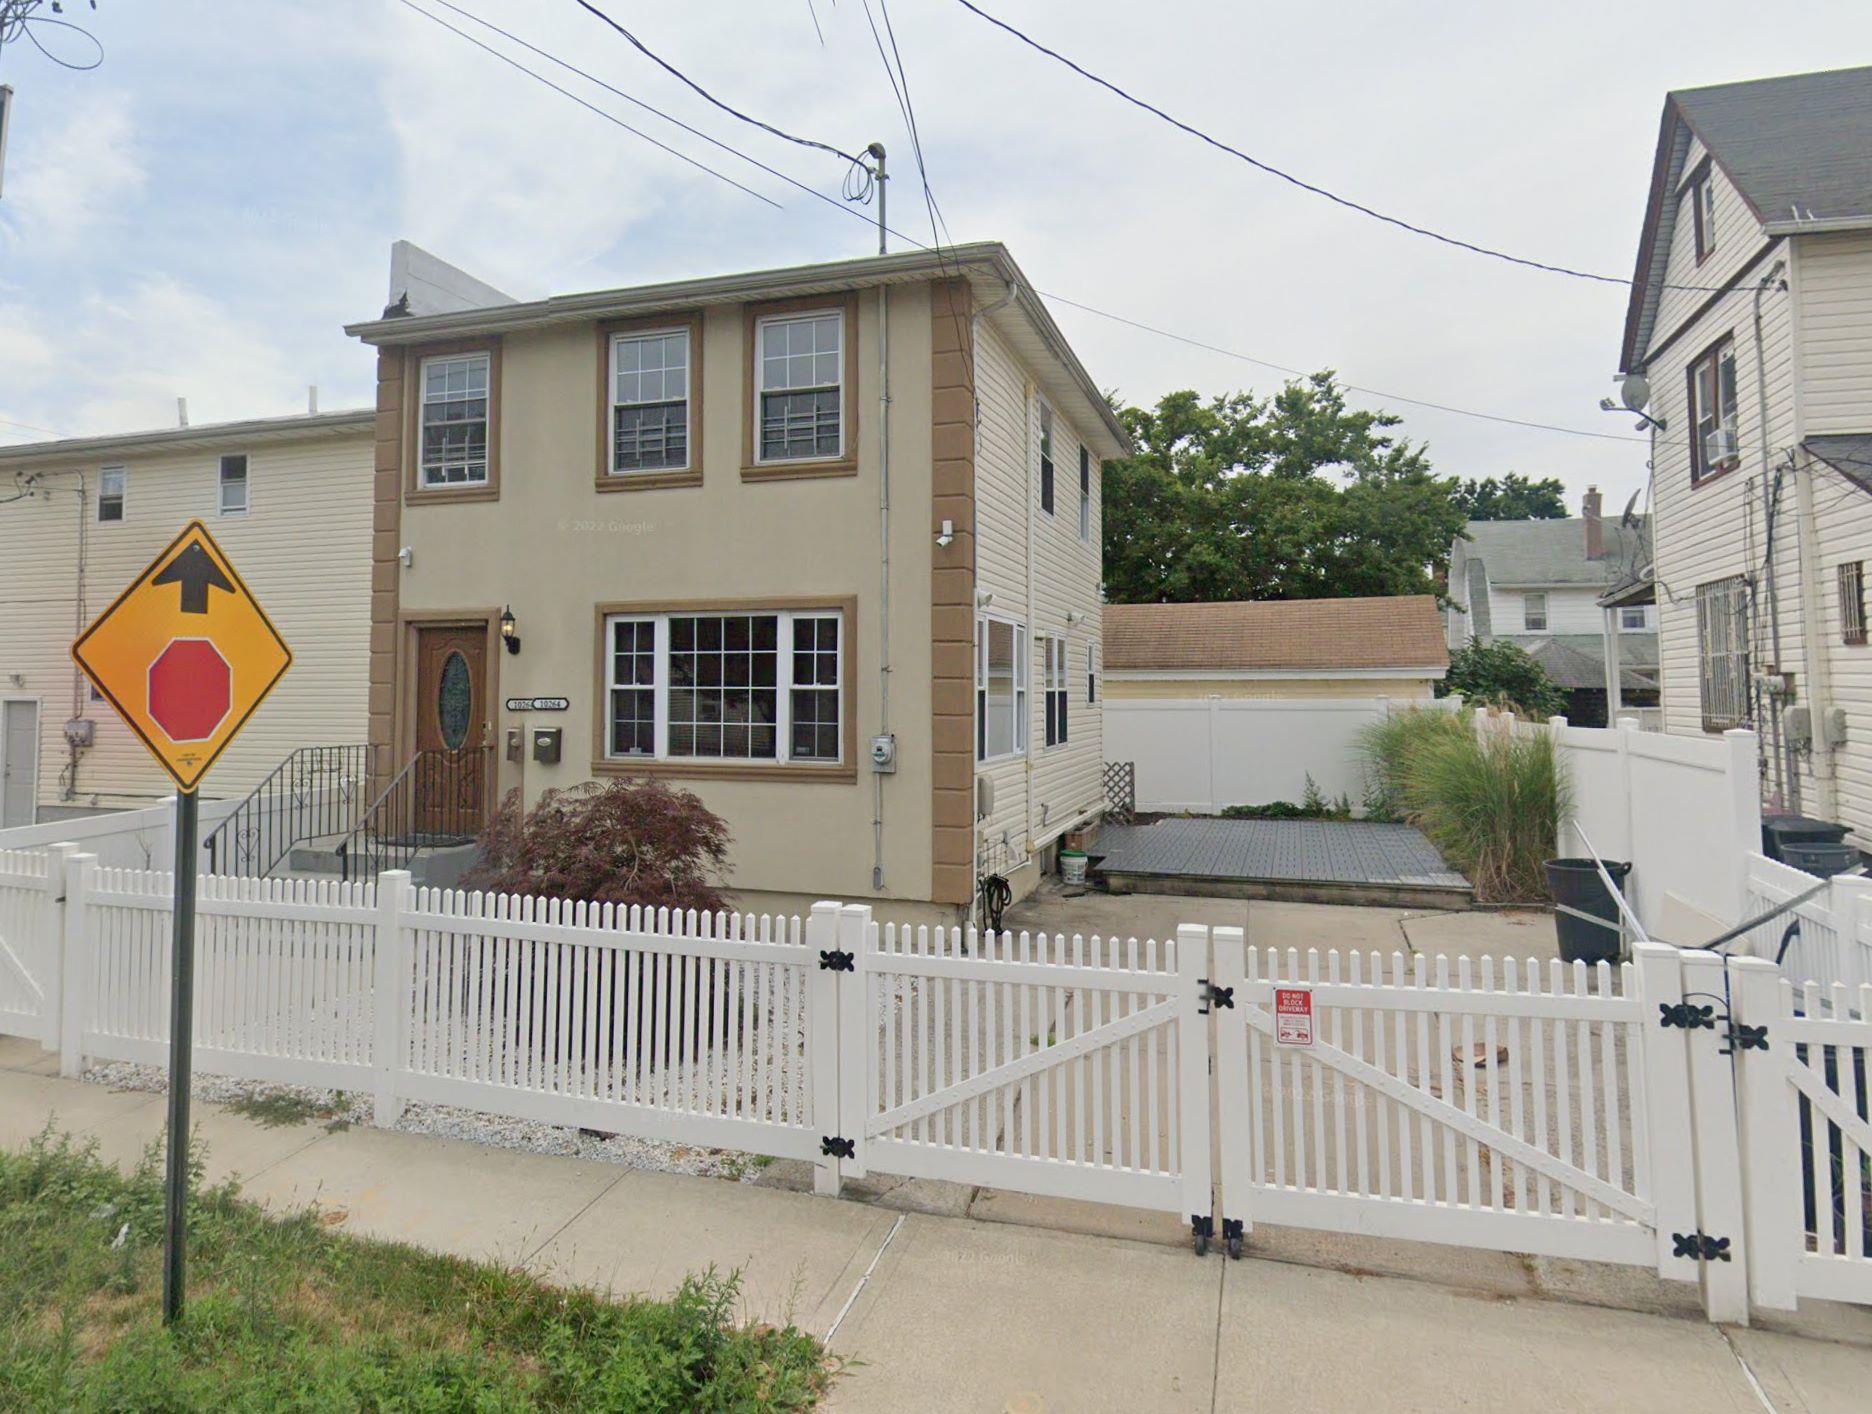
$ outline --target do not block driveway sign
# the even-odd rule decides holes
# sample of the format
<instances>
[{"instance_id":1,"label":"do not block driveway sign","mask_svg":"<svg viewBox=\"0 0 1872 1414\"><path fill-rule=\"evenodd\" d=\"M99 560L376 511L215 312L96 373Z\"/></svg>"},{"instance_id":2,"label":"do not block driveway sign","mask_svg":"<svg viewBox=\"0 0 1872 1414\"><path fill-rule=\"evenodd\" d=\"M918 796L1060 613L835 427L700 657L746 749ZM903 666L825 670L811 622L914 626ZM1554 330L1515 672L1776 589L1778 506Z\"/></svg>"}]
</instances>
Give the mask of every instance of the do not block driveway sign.
<instances>
[{"instance_id":1,"label":"do not block driveway sign","mask_svg":"<svg viewBox=\"0 0 1872 1414\"><path fill-rule=\"evenodd\" d=\"M198 520L190 524L85 631L72 648L75 661L185 793L193 790L290 666L293 658L285 641L204 526Z\"/></svg>"}]
</instances>

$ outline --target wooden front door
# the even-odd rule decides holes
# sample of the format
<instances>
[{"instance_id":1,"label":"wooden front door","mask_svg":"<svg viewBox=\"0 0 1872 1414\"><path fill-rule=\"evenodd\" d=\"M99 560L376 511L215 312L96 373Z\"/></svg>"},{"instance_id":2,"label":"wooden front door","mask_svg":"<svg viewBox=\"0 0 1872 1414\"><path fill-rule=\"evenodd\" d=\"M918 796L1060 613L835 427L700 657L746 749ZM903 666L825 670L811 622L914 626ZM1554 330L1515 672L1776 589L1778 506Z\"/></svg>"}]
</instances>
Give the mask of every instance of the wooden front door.
<instances>
[{"instance_id":1,"label":"wooden front door","mask_svg":"<svg viewBox=\"0 0 1872 1414\"><path fill-rule=\"evenodd\" d=\"M485 627L477 624L417 627L413 739L417 754L412 781L414 829L425 834L471 835L479 831L484 817L491 705L488 700Z\"/></svg>"}]
</instances>

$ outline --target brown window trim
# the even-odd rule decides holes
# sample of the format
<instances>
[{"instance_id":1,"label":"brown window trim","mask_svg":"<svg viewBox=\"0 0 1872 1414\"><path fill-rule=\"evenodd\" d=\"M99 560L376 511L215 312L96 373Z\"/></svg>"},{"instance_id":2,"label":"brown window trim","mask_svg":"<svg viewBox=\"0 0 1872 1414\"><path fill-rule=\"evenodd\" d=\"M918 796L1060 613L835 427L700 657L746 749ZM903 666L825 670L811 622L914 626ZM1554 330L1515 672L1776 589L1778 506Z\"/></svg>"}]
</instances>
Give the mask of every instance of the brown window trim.
<instances>
[{"instance_id":1,"label":"brown window trim","mask_svg":"<svg viewBox=\"0 0 1872 1414\"><path fill-rule=\"evenodd\" d=\"M597 326L598 368L597 372L598 402L597 454L594 466L596 492L629 492L703 485L703 432L702 401L703 317L700 310L601 322ZM647 472L612 472L611 365L612 340L616 335L685 327L690 338L688 414L688 465L681 469Z\"/></svg>"},{"instance_id":2,"label":"brown window trim","mask_svg":"<svg viewBox=\"0 0 1872 1414\"><path fill-rule=\"evenodd\" d=\"M1689 196L1693 214L1693 250L1696 265L1701 268L1716 249L1715 233L1707 227L1704 217L1704 200L1712 178L1713 160L1706 154L1683 184L1682 193Z\"/></svg>"},{"instance_id":3,"label":"brown window trim","mask_svg":"<svg viewBox=\"0 0 1872 1414\"><path fill-rule=\"evenodd\" d=\"M742 408L743 441L741 478L746 481L856 476L860 426L858 403L858 292L848 291L745 306ZM843 454L836 458L792 460L764 463L755 460L759 396L757 327L760 320L769 316L833 309L843 312L845 365L841 406Z\"/></svg>"},{"instance_id":4,"label":"brown window trim","mask_svg":"<svg viewBox=\"0 0 1872 1414\"><path fill-rule=\"evenodd\" d=\"M858 780L857 686L857 597L829 595L742 599L607 602L594 604L592 774L619 777L657 776L684 779L772 780L793 783L854 783ZM611 616L698 613L749 613L782 610L837 610L842 617L842 762L837 764L807 763L772 763L675 759L610 758L605 750L609 711L606 683L606 619Z\"/></svg>"},{"instance_id":5,"label":"brown window trim","mask_svg":"<svg viewBox=\"0 0 1872 1414\"><path fill-rule=\"evenodd\" d=\"M404 499L406 504L485 501L497 501L500 497L500 454L502 341L498 335L471 339L412 346L405 350L404 384L406 391L404 454L407 469L404 479ZM488 476L485 484L456 487L423 487L420 482L420 423L422 404L421 369L426 359L471 353L486 353L489 358L488 425Z\"/></svg>"},{"instance_id":6,"label":"brown window trim","mask_svg":"<svg viewBox=\"0 0 1872 1414\"><path fill-rule=\"evenodd\" d=\"M1695 491L1739 469L1742 463L1739 438L1737 455L1724 463L1711 467L1705 467L1697 430L1697 407L1696 376L1698 368L1713 356L1718 355L1725 345L1734 345L1734 333L1732 329L1719 336L1688 361L1685 367L1687 402L1686 407L1690 455L1691 489ZM1720 402L1720 359L1715 393ZM1739 394L1735 420L1740 421L1740 401Z\"/></svg>"}]
</instances>

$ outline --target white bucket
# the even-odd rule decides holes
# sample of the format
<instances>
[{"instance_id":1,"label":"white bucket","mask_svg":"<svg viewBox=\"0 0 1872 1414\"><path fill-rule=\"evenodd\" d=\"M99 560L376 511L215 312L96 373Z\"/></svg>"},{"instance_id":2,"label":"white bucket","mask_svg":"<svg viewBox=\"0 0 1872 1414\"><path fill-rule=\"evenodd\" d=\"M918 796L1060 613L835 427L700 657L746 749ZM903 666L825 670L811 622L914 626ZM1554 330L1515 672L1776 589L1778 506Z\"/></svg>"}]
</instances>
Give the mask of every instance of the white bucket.
<instances>
[{"instance_id":1,"label":"white bucket","mask_svg":"<svg viewBox=\"0 0 1872 1414\"><path fill-rule=\"evenodd\" d=\"M1069 885L1082 885L1086 882L1087 864L1087 857L1083 852L1074 850L1062 850L1059 855L1059 864L1062 883Z\"/></svg>"}]
</instances>

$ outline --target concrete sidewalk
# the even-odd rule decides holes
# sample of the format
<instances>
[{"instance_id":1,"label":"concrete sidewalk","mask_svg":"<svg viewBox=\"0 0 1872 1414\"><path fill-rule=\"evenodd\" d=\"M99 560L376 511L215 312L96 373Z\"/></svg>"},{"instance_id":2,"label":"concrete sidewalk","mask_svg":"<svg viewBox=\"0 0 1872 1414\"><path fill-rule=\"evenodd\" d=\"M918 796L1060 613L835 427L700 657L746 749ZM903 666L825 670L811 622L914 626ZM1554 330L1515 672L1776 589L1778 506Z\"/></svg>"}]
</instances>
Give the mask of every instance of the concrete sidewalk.
<instances>
[{"instance_id":1,"label":"concrete sidewalk","mask_svg":"<svg viewBox=\"0 0 1872 1414\"><path fill-rule=\"evenodd\" d=\"M268 1129L213 1105L195 1106L212 1178L238 1173L244 1193L276 1208L312 1203L342 1216L342 1230L527 1267L551 1281L661 1294L708 1264L744 1271L749 1319L798 1322L849 1362L828 1403L833 1410L1443 1410L1469 1406L1529 1409L1861 1410L1872 1382L1872 1348L1861 1324L1841 1323L1842 1340L1817 1340L1769 1330L1720 1330L1700 1322L1253 1259L1232 1262L1154 1243L914 1213L705 1178L679 1177L396 1132L301 1125ZM106 1156L128 1161L163 1132L163 1098L60 1080L36 1046L0 1039L0 1146L17 1147L47 1123L97 1141Z\"/></svg>"}]
</instances>

